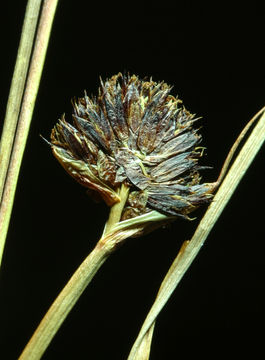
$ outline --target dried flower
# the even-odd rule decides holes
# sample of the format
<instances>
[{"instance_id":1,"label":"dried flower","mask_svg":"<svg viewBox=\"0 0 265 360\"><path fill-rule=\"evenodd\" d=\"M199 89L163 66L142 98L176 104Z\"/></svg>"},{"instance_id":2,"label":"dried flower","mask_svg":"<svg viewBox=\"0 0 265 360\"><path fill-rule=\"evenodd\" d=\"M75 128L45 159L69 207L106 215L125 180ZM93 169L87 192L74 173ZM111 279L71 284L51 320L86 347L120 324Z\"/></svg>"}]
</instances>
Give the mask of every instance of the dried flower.
<instances>
[{"instance_id":1,"label":"dried flower","mask_svg":"<svg viewBox=\"0 0 265 360\"><path fill-rule=\"evenodd\" d=\"M202 155L204 149L198 146L201 141L201 137L193 127L196 118L181 105L181 101L170 94L171 87L164 83L157 83L153 81L142 81L136 76L123 75L119 73L100 85L99 92L97 98L89 98L86 93L84 97L73 102L73 125L66 122L64 115L51 132L51 143L53 153L65 170L81 184L94 192L98 192L109 206L120 201L118 191L123 182L130 187L130 193L121 220L129 219L154 210L171 217L179 216L187 218L187 215L201 204L209 202L213 188L212 184L200 184L199 170L204 168L198 165L198 160Z\"/></svg>"}]
</instances>

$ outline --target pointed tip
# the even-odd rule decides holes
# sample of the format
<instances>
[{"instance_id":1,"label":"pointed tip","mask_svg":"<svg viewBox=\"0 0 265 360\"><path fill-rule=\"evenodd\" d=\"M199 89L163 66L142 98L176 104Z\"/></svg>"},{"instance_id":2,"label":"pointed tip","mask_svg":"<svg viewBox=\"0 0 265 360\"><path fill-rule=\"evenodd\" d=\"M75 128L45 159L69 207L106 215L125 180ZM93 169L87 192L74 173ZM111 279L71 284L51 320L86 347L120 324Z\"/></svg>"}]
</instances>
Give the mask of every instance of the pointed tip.
<instances>
[{"instance_id":1,"label":"pointed tip","mask_svg":"<svg viewBox=\"0 0 265 360\"><path fill-rule=\"evenodd\" d=\"M44 141L45 142L50 146L53 146L53 144L46 139L40 134L39 135Z\"/></svg>"}]
</instances>

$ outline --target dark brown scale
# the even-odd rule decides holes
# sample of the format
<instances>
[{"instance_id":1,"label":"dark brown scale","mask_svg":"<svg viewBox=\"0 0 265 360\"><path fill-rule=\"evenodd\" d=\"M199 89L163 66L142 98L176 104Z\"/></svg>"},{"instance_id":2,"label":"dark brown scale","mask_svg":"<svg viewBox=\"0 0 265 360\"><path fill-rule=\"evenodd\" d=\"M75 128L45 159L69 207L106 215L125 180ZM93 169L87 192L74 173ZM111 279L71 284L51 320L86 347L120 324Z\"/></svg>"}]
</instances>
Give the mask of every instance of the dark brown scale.
<instances>
[{"instance_id":1,"label":"dark brown scale","mask_svg":"<svg viewBox=\"0 0 265 360\"><path fill-rule=\"evenodd\" d=\"M104 103L107 117L115 134L119 140L124 141L128 136L128 131L127 124L125 124L125 120L118 117L118 115L114 106L111 102L107 95L105 95L104 98Z\"/></svg>"},{"instance_id":2,"label":"dark brown scale","mask_svg":"<svg viewBox=\"0 0 265 360\"><path fill-rule=\"evenodd\" d=\"M122 134L123 139L127 139L129 135L129 132L127 123L125 117L124 109L123 104L121 90L120 86L118 84L115 95L115 107L116 115L118 122L120 131Z\"/></svg>"},{"instance_id":3,"label":"dark brown scale","mask_svg":"<svg viewBox=\"0 0 265 360\"><path fill-rule=\"evenodd\" d=\"M172 216L176 216L184 218L186 218L185 214L183 212L182 214L183 208L184 207L177 208L177 202L174 202L175 207L173 208L168 200L165 199L160 197L156 198L150 197L148 199L148 205L152 208L162 213L164 213Z\"/></svg>"},{"instance_id":4,"label":"dark brown scale","mask_svg":"<svg viewBox=\"0 0 265 360\"><path fill-rule=\"evenodd\" d=\"M93 126L89 121L85 120L78 116L73 115L75 122L83 133L86 136L92 141L96 141L104 150L108 151L108 146L99 132Z\"/></svg>"},{"instance_id":5,"label":"dark brown scale","mask_svg":"<svg viewBox=\"0 0 265 360\"><path fill-rule=\"evenodd\" d=\"M145 126L143 126L139 129L137 145L142 152L143 154L147 154L151 153L154 149L154 145L156 137L156 127L161 117L159 113L160 112L154 112L150 117L150 123L145 123Z\"/></svg>"},{"instance_id":6,"label":"dark brown scale","mask_svg":"<svg viewBox=\"0 0 265 360\"><path fill-rule=\"evenodd\" d=\"M147 106L139 129L138 138L138 146L143 153L148 154L154 150L154 144L157 132L157 127L162 117L162 113L160 109L165 101L168 94L169 90L164 92L162 91L158 91L153 100Z\"/></svg>"},{"instance_id":7,"label":"dark brown scale","mask_svg":"<svg viewBox=\"0 0 265 360\"><path fill-rule=\"evenodd\" d=\"M69 148L77 158L81 159L86 158L87 154L86 150L87 149L82 146L82 142L80 138L79 139L78 134L75 128L74 128L68 124L62 121L61 124L62 128L62 132L64 135L65 142L69 145Z\"/></svg>"},{"instance_id":8,"label":"dark brown scale","mask_svg":"<svg viewBox=\"0 0 265 360\"><path fill-rule=\"evenodd\" d=\"M154 150L156 153L159 149L161 144L164 137L164 135L169 128L169 126L170 120L173 115L173 109L166 106L165 107L161 109L161 117L159 122L156 127L156 136L154 142Z\"/></svg>"},{"instance_id":9,"label":"dark brown scale","mask_svg":"<svg viewBox=\"0 0 265 360\"><path fill-rule=\"evenodd\" d=\"M87 162L90 163L95 164L96 162L98 151L99 151L97 147L93 142L86 137L83 137L82 139L82 143L85 149L86 149L87 157Z\"/></svg>"},{"instance_id":10,"label":"dark brown scale","mask_svg":"<svg viewBox=\"0 0 265 360\"><path fill-rule=\"evenodd\" d=\"M153 178L158 182L165 182L173 179L185 172L192 169L195 165L194 160L189 157L191 153L187 152L186 153L180 154L170 158L169 159L164 161L152 169L151 173L150 173Z\"/></svg>"},{"instance_id":11,"label":"dark brown scale","mask_svg":"<svg viewBox=\"0 0 265 360\"><path fill-rule=\"evenodd\" d=\"M109 122L106 118L104 112L100 106L99 107L98 112L99 112L101 128L105 138L107 145L108 143L108 148L110 148L111 150L113 142L115 142L115 136Z\"/></svg>"},{"instance_id":12,"label":"dark brown scale","mask_svg":"<svg viewBox=\"0 0 265 360\"><path fill-rule=\"evenodd\" d=\"M98 153L97 167L99 176L101 180L105 181L108 185L112 185L113 186L118 185L115 183L116 171L116 166L113 160L107 155L106 155L100 150Z\"/></svg>"},{"instance_id":13,"label":"dark brown scale","mask_svg":"<svg viewBox=\"0 0 265 360\"><path fill-rule=\"evenodd\" d=\"M161 153L171 155L175 155L181 152L184 152L198 144L200 141L200 137L193 132L188 132L181 135L175 137L161 146L160 151Z\"/></svg>"},{"instance_id":14,"label":"dark brown scale","mask_svg":"<svg viewBox=\"0 0 265 360\"><path fill-rule=\"evenodd\" d=\"M129 152L128 150L124 149L125 150L120 150L116 155L116 160L118 164L118 165L122 166L125 171L127 177L133 185L134 185L140 189L143 190L147 187L149 179L143 174L142 167L140 166L140 162L138 158L134 155Z\"/></svg>"},{"instance_id":15,"label":"dark brown scale","mask_svg":"<svg viewBox=\"0 0 265 360\"><path fill-rule=\"evenodd\" d=\"M130 106L128 110L127 121L130 127L131 131L131 133L135 134L139 128L140 122L141 124L142 114L142 110L140 104L137 102L131 101L131 102Z\"/></svg>"},{"instance_id":16,"label":"dark brown scale","mask_svg":"<svg viewBox=\"0 0 265 360\"><path fill-rule=\"evenodd\" d=\"M146 190L147 190L150 195L151 196L155 197L157 195L176 195L185 197L186 196L193 192L186 186L184 186L180 184L165 184L155 183L157 184L152 184L148 186Z\"/></svg>"}]
</instances>

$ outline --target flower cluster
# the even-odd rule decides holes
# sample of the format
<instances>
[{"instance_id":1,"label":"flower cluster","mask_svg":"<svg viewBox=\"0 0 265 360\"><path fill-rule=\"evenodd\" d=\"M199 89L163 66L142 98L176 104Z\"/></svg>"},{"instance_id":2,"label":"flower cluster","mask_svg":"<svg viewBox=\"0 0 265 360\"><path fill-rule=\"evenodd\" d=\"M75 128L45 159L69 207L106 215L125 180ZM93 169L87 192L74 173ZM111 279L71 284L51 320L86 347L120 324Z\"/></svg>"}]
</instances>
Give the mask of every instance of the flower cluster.
<instances>
[{"instance_id":1,"label":"flower cluster","mask_svg":"<svg viewBox=\"0 0 265 360\"><path fill-rule=\"evenodd\" d=\"M123 75L119 73L100 85L98 96L90 99L87 95L73 102L73 125L67 122L64 116L53 129L51 135L51 142L53 154L69 174L81 184L101 196L109 206L120 201L118 191L122 183L130 187L130 193L122 217L123 221L154 210L169 216L176 216L185 217L201 204L208 202L211 198L212 184L200 184L199 170L203 167L198 165L198 159L202 156L203 148L199 147L201 137L193 126L196 119L182 106L181 101L170 94L171 87L164 83L157 83L153 81L142 81L136 76Z\"/></svg>"}]
</instances>

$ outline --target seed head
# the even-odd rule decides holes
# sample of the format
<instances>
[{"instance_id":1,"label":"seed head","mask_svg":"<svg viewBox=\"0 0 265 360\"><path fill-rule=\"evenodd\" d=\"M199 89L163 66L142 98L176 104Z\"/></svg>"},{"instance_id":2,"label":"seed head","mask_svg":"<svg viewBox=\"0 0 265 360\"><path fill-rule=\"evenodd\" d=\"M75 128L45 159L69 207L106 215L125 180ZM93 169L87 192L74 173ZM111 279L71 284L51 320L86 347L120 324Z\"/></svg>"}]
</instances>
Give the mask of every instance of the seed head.
<instances>
[{"instance_id":1,"label":"seed head","mask_svg":"<svg viewBox=\"0 0 265 360\"><path fill-rule=\"evenodd\" d=\"M211 201L212 184L200 184L199 170L204 168L198 165L198 159L203 155L203 148L199 147L201 137L193 126L196 120L192 114L185 109L180 100L170 95L171 87L164 83L157 83L153 81L142 81L136 76L123 75L119 73L100 85L97 97L89 98L86 93L83 97L73 101L73 124L68 123L63 115L52 131L51 136L52 152L68 173L82 185L99 194L109 206L120 201L118 190L123 182L130 187L130 193L122 216L122 220L145 214L153 209L170 217L175 216L187 218L187 214L194 210L200 205Z\"/></svg>"}]
</instances>

